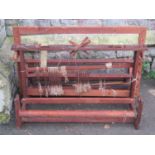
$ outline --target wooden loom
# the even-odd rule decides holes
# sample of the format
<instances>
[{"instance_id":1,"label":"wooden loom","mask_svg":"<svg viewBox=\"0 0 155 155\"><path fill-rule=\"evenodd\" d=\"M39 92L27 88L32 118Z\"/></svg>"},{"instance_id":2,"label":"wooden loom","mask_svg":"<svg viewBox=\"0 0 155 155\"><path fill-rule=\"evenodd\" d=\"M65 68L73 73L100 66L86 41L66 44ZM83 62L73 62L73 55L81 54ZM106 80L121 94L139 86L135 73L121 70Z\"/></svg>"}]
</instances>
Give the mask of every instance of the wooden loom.
<instances>
[{"instance_id":1,"label":"wooden loom","mask_svg":"<svg viewBox=\"0 0 155 155\"><path fill-rule=\"evenodd\" d=\"M17 63L17 67L19 82L20 94L16 96L15 101L16 123L16 127L21 127L23 122L117 122L126 123L133 122L136 129L139 127L143 106L140 94L140 84L142 68L142 62L144 50L146 50L145 43L146 29L143 27L14 27L13 30L14 40L14 44L12 48L16 53L15 59ZM27 45L21 43L21 36L26 35L37 35L39 34L84 34L86 37L78 44L72 41L67 45L50 45L46 46L38 45ZM95 45L91 44L91 41L87 36L87 34L138 34L138 45ZM129 51L133 51L134 55L133 59L129 58L111 59L74 59L78 51L85 51L88 55L90 50L97 51L103 51L120 50L124 52ZM117 108L100 110L93 109L87 110L82 109L70 110L46 110L32 109L27 105L54 105L56 104L65 105L78 104L83 106L88 104L101 105L113 105L117 106L122 105L127 108L121 110ZM25 57L25 53L29 52L30 53L44 51L48 56L48 52L55 52L66 51L70 52L71 59L44 59L44 62L40 62L40 58L29 58ZM115 72L110 74L108 70L117 69L125 69L126 72L122 73ZM65 75L59 71L65 67ZM60 85L58 93L56 90L55 85ZM97 70L101 72L93 72ZM60 91L60 86L61 88L61 94Z\"/></svg>"}]
</instances>

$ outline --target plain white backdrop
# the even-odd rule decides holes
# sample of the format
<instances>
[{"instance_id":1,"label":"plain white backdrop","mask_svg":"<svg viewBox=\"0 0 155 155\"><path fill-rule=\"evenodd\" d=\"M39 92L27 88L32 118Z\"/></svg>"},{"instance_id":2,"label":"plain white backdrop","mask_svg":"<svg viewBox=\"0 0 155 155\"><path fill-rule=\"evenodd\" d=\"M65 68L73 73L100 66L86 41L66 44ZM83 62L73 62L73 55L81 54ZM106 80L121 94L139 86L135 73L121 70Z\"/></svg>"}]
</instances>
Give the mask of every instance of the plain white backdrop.
<instances>
[{"instance_id":1,"label":"plain white backdrop","mask_svg":"<svg viewBox=\"0 0 155 155\"><path fill-rule=\"evenodd\" d=\"M3 19L151 19L155 18L155 5L153 0L136 0L95 0L32 0L3 0L5 1L0 0L0 18ZM0 155L53 155L112 155L110 154L117 155L115 154L124 155L144 155L142 154L149 155L154 154L155 150L154 147L155 143L155 139L153 135L149 136L133 136L128 136L0 136Z\"/></svg>"},{"instance_id":2,"label":"plain white backdrop","mask_svg":"<svg viewBox=\"0 0 155 155\"><path fill-rule=\"evenodd\" d=\"M81 19L94 19L94 18L98 19L102 18L107 19L124 19L129 18L136 19L140 18L142 19L153 18L155 17L154 4L154 0L32 0L1 0L0 3L0 18L4 18L29 19L37 18L42 19L56 19L60 18L65 19L76 19L74 18Z\"/></svg>"}]
</instances>

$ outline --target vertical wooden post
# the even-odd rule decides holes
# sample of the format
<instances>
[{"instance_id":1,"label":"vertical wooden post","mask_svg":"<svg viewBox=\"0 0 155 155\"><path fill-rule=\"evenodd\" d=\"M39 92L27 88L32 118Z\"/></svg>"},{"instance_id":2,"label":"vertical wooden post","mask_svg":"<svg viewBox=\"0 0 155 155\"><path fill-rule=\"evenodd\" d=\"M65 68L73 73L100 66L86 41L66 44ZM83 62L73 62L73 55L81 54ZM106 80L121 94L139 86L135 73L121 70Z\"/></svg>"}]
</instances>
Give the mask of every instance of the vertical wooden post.
<instances>
[{"instance_id":1,"label":"vertical wooden post","mask_svg":"<svg viewBox=\"0 0 155 155\"><path fill-rule=\"evenodd\" d=\"M19 128L20 128L22 124L21 117L19 116L19 112L21 108L19 95L16 95L16 97L14 101L15 105L15 109L16 119L16 127Z\"/></svg>"},{"instance_id":2,"label":"vertical wooden post","mask_svg":"<svg viewBox=\"0 0 155 155\"><path fill-rule=\"evenodd\" d=\"M20 94L21 96L26 97L26 72L24 58L24 53L21 51L17 51L17 58L20 58L19 62L17 63L18 75L19 82ZM15 45L16 43L17 45L21 43L21 39L18 27L14 27L16 28L13 28L13 33Z\"/></svg>"},{"instance_id":3,"label":"vertical wooden post","mask_svg":"<svg viewBox=\"0 0 155 155\"><path fill-rule=\"evenodd\" d=\"M14 29L13 27L13 34L14 44L20 44L20 41L19 32L16 26ZM18 74L19 86L20 95L22 95L22 87L20 86L22 86L21 82L20 78L21 80L20 69L20 63L21 62L17 61L17 70ZM17 52L17 59L19 59L19 51L15 51Z\"/></svg>"},{"instance_id":4,"label":"vertical wooden post","mask_svg":"<svg viewBox=\"0 0 155 155\"><path fill-rule=\"evenodd\" d=\"M26 90L27 86L26 73L25 61L24 56L24 52L20 51L19 56L20 54L20 69L21 77L20 81L21 79L22 91L22 96L25 97L27 96L27 88Z\"/></svg>"},{"instance_id":5,"label":"vertical wooden post","mask_svg":"<svg viewBox=\"0 0 155 155\"><path fill-rule=\"evenodd\" d=\"M136 100L140 98L141 98L140 95L140 84L142 75L142 71L143 59L144 51L142 50L143 51L139 51L135 52L134 60L135 64L134 65L133 78L134 76L135 80L132 84L131 95L131 97L135 98L135 103L136 105ZM142 113L143 105L141 101L141 100L142 99L138 100L138 108L136 109L137 115L134 122L135 129L138 129ZM142 30L140 34L139 32L139 36L138 41L139 45L144 45L145 43L146 34L146 30L143 30L143 32Z\"/></svg>"},{"instance_id":6,"label":"vertical wooden post","mask_svg":"<svg viewBox=\"0 0 155 155\"><path fill-rule=\"evenodd\" d=\"M139 97L137 103L138 101L137 112L137 118L135 120L134 125L135 129L139 129L139 124L141 120L141 118L143 107L142 99Z\"/></svg>"},{"instance_id":7,"label":"vertical wooden post","mask_svg":"<svg viewBox=\"0 0 155 155\"><path fill-rule=\"evenodd\" d=\"M133 76L135 79L132 84L131 93L131 97L134 97L132 98L140 96L140 85L142 70L143 59L143 55L144 51L136 51L134 56L134 60L135 64L134 65ZM139 36L138 43L140 45L144 45L145 43L146 34L146 30L143 30L140 34L139 32Z\"/></svg>"}]
</instances>

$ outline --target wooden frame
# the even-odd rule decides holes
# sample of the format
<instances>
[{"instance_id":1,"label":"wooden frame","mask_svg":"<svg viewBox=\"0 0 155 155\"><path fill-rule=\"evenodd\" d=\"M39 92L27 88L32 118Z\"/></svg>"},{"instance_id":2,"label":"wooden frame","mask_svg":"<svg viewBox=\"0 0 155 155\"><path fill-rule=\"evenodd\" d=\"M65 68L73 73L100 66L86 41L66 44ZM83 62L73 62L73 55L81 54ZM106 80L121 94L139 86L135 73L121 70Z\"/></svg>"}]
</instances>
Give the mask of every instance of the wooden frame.
<instances>
[{"instance_id":1,"label":"wooden frame","mask_svg":"<svg viewBox=\"0 0 155 155\"><path fill-rule=\"evenodd\" d=\"M141 116L143 106L140 94L140 84L142 68L142 62L144 50L146 50L145 43L146 31L146 27L135 27L13 27L14 44L12 49L16 51L17 55L17 60L16 58L19 81L20 94L15 98L16 120L16 126L21 127L22 122L123 122L121 123L129 122L133 122L136 129L138 128ZM80 64L87 63L87 66L81 66L80 69L107 69L105 65L107 63L113 63L113 68L128 68L130 73L124 74L109 74L111 75L103 74L101 75L97 74L92 75L90 79L115 79L120 80L125 79L128 83L121 82L121 84L127 86L127 90L115 90L115 94L111 89L105 91L104 95L97 90L92 90L91 92L83 94L81 97L77 96L69 86L65 88L65 97L49 97L49 98L37 96L37 92L35 88L31 88L27 86L27 78L34 78L38 76L38 74L34 72L35 68L33 67L27 67L27 64L38 64L40 60L29 59L25 59L24 52L31 51L42 51L40 50L54 51L71 50L75 47L72 45L50 45L46 46L36 45L23 45L21 41L21 35L37 35L39 34L138 34L138 45L88 45L85 47L80 47L79 50L92 50L96 51L121 50L125 52L127 50L132 50L134 53L134 59L118 59L120 60L112 59L87 59L77 60L77 63ZM95 104L113 104L117 105L122 104L130 106L130 109L124 110L88 110L90 111L82 110L77 110L71 111L65 110L30 110L26 108L28 104ZM52 59L54 60L48 60L48 64L54 65L59 61ZM70 70L74 70L76 66L71 66L67 68ZM75 75L69 74L70 79L75 79ZM62 64L66 64L68 60L62 60ZM48 75L44 73L43 77L48 77ZM108 83L107 85L114 85L114 83ZM91 63L95 63L97 65L92 66ZM130 87L128 87L129 81L130 80ZM115 83L119 86L120 82ZM71 65L73 62L71 59L70 61Z\"/></svg>"}]
</instances>

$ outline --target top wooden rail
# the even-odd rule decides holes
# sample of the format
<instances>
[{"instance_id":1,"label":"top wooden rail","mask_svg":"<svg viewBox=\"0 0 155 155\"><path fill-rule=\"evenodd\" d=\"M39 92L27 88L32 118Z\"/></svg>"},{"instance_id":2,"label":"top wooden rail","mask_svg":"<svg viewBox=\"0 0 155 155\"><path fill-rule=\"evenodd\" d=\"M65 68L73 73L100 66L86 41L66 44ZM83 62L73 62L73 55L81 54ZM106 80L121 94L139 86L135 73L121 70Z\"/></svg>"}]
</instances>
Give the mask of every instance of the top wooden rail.
<instances>
[{"instance_id":1,"label":"top wooden rail","mask_svg":"<svg viewBox=\"0 0 155 155\"><path fill-rule=\"evenodd\" d=\"M133 26L124 26L126 27L120 26L116 27L112 27L96 26L97 27L91 26L87 26L77 27L73 26L65 27L23 27L19 26L21 27L14 27L13 31L15 32L13 33L18 33L20 35L28 35L45 34L113 34L138 34L142 33L147 30L146 29L145 27Z\"/></svg>"}]
</instances>

